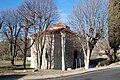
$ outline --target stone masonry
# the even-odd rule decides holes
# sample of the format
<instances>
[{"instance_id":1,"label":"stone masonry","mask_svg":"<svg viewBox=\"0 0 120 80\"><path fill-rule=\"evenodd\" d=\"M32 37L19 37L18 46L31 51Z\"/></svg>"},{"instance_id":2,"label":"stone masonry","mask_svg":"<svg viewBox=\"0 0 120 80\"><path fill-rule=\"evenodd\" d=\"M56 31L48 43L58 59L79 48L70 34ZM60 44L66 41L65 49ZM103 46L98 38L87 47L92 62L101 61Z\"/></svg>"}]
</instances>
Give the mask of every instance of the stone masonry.
<instances>
[{"instance_id":1,"label":"stone masonry","mask_svg":"<svg viewBox=\"0 0 120 80\"><path fill-rule=\"evenodd\" d=\"M60 22L59 22L54 25L48 30L44 32L43 31L41 35L45 35L43 37L45 42L44 46L43 53L41 56L41 58L40 57L37 53L36 44L38 44L36 41L33 46L31 48L31 59L32 57L31 64L31 68L36 68L47 69L51 69L66 70L67 68L71 68L73 69L78 68L84 65L83 53L82 52L80 42L79 42L77 37L73 31L72 30L71 31L69 27L64 24ZM37 39L34 37L32 37L31 41L32 43L33 39ZM41 59L41 62L40 64L39 59ZM40 65L41 64L41 67Z\"/></svg>"}]
</instances>

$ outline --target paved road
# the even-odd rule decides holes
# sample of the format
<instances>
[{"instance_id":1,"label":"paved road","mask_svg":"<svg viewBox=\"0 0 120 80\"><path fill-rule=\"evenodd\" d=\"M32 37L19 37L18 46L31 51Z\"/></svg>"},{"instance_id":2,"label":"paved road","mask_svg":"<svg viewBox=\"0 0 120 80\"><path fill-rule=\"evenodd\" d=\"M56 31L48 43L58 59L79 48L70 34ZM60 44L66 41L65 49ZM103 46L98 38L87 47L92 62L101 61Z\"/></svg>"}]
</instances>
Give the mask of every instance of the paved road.
<instances>
[{"instance_id":1,"label":"paved road","mask_svg":"<svg viewBox=\"0 0 120 80\"><path fill-rule=\"evenodd\" d=\"M115 68L113 69L101 70L99 71L91 72L83 74L79 74L71 76L63 77L52 79L46 79L49 80L120 80L120 68Z\"/></svg>"},{"instance_id":2,"label":"paved road","mask_svg":"<svg viewBox=\"0 0 120 80\"><path fill-rule=\"evenodd\" d=\"M120 80L120 68L114 68L112 69L108 69L104 70L96 71L85 73L83 73L75 75L63 77L63 76L57 78L51 79L41 79L41 77L40 76L36 76L32 75L34 76L20 75L21 74L17 75L12 75L4 76L0 76L0 80L27 80L25 79L30 80Z\"/></svg>"}]
</instances>

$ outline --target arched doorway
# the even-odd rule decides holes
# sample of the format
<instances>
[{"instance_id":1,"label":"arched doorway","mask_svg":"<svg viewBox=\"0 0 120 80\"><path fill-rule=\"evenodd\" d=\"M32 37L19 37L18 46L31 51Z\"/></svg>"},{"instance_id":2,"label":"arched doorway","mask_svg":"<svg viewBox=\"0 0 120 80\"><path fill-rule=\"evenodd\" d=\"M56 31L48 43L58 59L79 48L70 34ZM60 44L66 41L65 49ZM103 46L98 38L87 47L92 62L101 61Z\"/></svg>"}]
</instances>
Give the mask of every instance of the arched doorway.
<instances>
[{"instance_id":1,"label":"arched doorway","mask_svg":"<svg viewBox=\"0 0 120 80\"><path fill-rule=\"evenodd\" d=\"M78 50L76 48L74 51L74 69L82 67L81 66L81 59L79 54L78 56Z\"/></svg>"}]
</instances>

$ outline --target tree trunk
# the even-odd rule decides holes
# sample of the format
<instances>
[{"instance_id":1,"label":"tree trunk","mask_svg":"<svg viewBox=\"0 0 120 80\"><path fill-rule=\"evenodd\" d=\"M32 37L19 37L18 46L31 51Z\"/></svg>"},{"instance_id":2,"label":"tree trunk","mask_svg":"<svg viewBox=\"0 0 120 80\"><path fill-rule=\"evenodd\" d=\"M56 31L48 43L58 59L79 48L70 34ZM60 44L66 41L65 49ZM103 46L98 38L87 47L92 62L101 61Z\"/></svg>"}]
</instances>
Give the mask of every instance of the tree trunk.
<instances>
[{"instance_id":1,"label":"tree trunk","mask_svg":"<svg viewBox=\"0 0 120 80\"><path fill-rule=\"evenodd\" d=\"M26 68L26 54L24 54L23 63L23 67Z\"/></svg>"},{"instance_id":2,"label":"tree trunk","mask_svg":"<svg viewBox=\"0 0 120 80\"><path fill-rule=\"evenodd\" d=\"M113 60L113 59L111 55L110 54L110 50L105 50L105 53L108 57L108 59L111 63Z\"/></svg>"},{"instance_id":3,"label":"tree trunk","mask_svg":"<svg viewBox=\"0 0 120 80\"><path fill-rule=\"evenodd\" d=\"M46 36L45 34L44 39L40 40L40 56L39 54L40 58L40 68L41 70L42 62L43 50L44 50L45 46L45 40ZM42 44L43 44L43 45L42 46Z\"/></svg>"},{"instance_id":4,"label":"tree trunk","mask_svg":"<svg viewBox=\"0 0 120 80\"><path fill-rule=\"evenodd\" d=\"M87 50L88 51L85 51L85 49L83 50L87 53L83 54L85 55L85 69L88 69L89 67L89 63L90 57L92 50L90 47L89 40L88 36L87 38L87 48L86 46Z\"/></svg>"},{"instance_id":5,"label":"tree trunk","mask_svg":"<svg viewBox=\"0 0 120 80\"><path fill-rule=\"evenodd\" d=\"M37 41L36 39L37 44L36 45L37 57L37 68L40 68L40 60L41 48L41 44L40 46L41 43L39 37L40 39L40 35L38 33L37 37Z\"/></svg>"},{"instance_id":6,"label":"tree trunk","mask_svg":"<svg viewBox=\"0 0 120 80\"><path fill-rule=\"evenodd\" d=\"M116 51L117 53L117 51L113 49L112 49L108 51L107 50L105 51L107 56L108 56L108 57L110 61L110 63L112 63L116 61L117 59Z\"/></svg>"},{"instance_id":7,"label":"tree trunk","mask_svg":"<svg viewBox=\"0 0 120 80\"><path fill-rule=\"evenodd\" d=\"M111 49L109 55L110 53L110 59L111 63L116 61L117 59L117 55L116 54L117 50L115 49Z\"/></svg>"},{"instance_id":8,"label":"tree trunk","mask_svg":"<svg viewBox=\"0 0 120 80\"><path fill-rule=\"evenodd\" d=\"M24 43L24 54L23 59L24 57L23 61L23 65L25 69L26 67L26 58L28 47L28 28L25 28L25 32Z\"/></svg>"},{"instance_id":9,"label":"tree trunk","mask_svg":"<svg viewBox=\"0 0 120 80\"><path fill-rule=\"evenodd\" d=\"M43 49L42 58L42 62L41 69L47 69L47 60L46 56L47 48L46 50L46 45L45 43L45 48Z\"/></svg>"},{"instance_id":10,"label":"tree trunk","mask_svg":"<svg viewBox=\"0 0 120 80\"><path fill-rule=\"evenodd\" d=\"M85 64L85 69L88 69L89 67L90 55L90 49L88 49L85 57L85 62L84 60Z\"/></svg>"},{"instance_id":11,"label":"tree trunk","mask_svg":"<svg viewBox=\"0 0 120 80\"><path fill-rule=\"evenodd\" d=\"M12 49L13 51L13 46L11 42L10 47L10 53L11 61L11 65L15 66L14 65L14 62L13 53Z\"/></svg>"},{"instance_id":12,"label":"tree trunk","mask_svg":"<svg viewBox=\"0 0 120 80\"><path fill-rule=\"evenodd\" d=\"M24 52L23 61L23 65L25 69L26 67L26 61L27 49L28 51L27 47L27 43L25 43Z\"/></svg>"},{"instance_id":13,"label":"tree trunk","mask_svg":"<svg viewBox=\"0 0 120 80\"><path fill-rule=\"evenodd\" d=\"M114 61L117 61L117 57L116 52L117 54L117 49L114 49L113 55Z\"/></svg>"},{"instance_id":14,"label":"tree trunk","mask_svg":"<svg viewBox=\"0 0 120 80\"><path fill-rule=\"evenodd\" d=\"M14 55L11 59L11 63L14 67L15 64L14 63L15 58Z\"/></svg>"},{"instance_id":15,"label":"tree trunk","mask_svg":"<svg viewBox=\"0 0 120 80\"><path fill-rule=\"evenodd\" d=\"M40 70L42 65L42 60L43 50L41 50L40 57Z\"/></svg>"}]
</instances>

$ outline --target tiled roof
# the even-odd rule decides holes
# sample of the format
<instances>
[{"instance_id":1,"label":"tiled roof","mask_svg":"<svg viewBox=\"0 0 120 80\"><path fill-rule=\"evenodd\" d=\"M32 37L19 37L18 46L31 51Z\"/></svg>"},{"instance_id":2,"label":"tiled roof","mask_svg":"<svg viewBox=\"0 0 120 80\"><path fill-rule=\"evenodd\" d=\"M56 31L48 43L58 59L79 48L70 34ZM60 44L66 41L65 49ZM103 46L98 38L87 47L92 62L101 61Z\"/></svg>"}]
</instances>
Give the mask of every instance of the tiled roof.
<instances>
[{"instance_id":1,"label":"tiled roof","mask_svg":"<svg viewBox=\"0 0 120 80\"><path fill-rule=\"evenodd\" d=\"M68 26L61 22L57 22L55 25L51 26L50 30L51 29L55 29L62 28L70 28Z\"/></svg>"},{"instance_id":2,"label":"tiled roof","mask_svg":"<svg viewBox=\"0 0 120 80\"><path fill-rule=\"evenodd\" d=\"M45 31L45 33L55 33L66 32L70 33L75 34L73 31L68 28L61 28L57 29L53 29Z\"/></svg>"},{"instance_id":3,"label":"tiled roof","mask_svg":"<svg viewBox=\"0 0 120 80\"><path fill-rule=\"evenodd\" d=\"M70 31L70 28L63 23L61 22L56 23L55 25L51 26L51 28L50 29L43 32L39 32L39 34L47 34L56 33L65 32L75 35L75 31L74 33L71 29ZM34 35L36 35L35 33ZM38 34L38 33L37 32L37 34Z\"/></svg>"}]
</instances>

